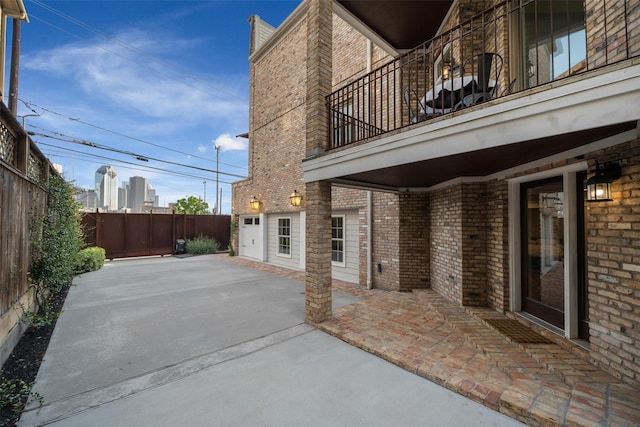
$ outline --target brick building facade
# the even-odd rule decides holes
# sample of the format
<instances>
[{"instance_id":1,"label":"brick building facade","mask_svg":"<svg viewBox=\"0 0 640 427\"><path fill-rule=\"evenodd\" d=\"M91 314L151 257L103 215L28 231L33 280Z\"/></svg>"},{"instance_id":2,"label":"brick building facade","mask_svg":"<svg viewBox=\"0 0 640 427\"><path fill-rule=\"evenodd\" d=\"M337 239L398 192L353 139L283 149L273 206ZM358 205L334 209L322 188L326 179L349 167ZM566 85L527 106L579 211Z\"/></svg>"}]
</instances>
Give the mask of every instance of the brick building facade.
<instances>
[{"instance_id":1,"label":"brick building facade","mask_svg":"<svg viewBox=\"0 0 640 427\"><path fill-rule=\"evenodd\" d=\"M307 153L308 108L306 64L309 56L307 51L308 23L305 3L277 31L273 40L263 45L254 45L261 37L256 33L266 25L257 15L250 19L252 35L250 83L249 178L233 184L233 207L235 227L238 231L233 237L233 247L237 249L238 254L292 268L305 269L304 231L307 227L308 196L305 191L301 163ZM345 217L346 249L344 266L333 261L333 277L352 282L393 290L400 290L398 251L399 246L398 194L384 192L361 190L332 186L331 208L334 216ZM333 15L332 43L339 48L331 73L332 89L352 80L388 59L388 54L368 42L366 38L337 16ZM276 234L269 225L279 218L292 218L292 242L293 250L290 257L273 256ZM242 241L245 218L258 218L258 226L265 227L261 232L260 250L247 254L246 243ZM294 190L303 196L303 204L298 207L291 205L289 197ZM251 209L249 201L254 197L260 202L259 209ZM380 273L372 275L371 263L381 266ZM369 246L368 228L375 230L375 237ZM326 119L322 115L319 120L324 123ZM324 101L325 92L320 95Z\"/></svg>"},{"instance_id":2,"label":"brick building facade","mask_svg":"<svg viewBox=\"0 0 640 427\"><path fill-rule=\"evenodd\" d=\"M318 323L331 316L331 274L368 286L398 291L429 288L462 306L485 306L543 326L588 348L594 363L630 384L640 384L640 163L640 18L640 0L568 2L458 0L439 3L440 21L425 26L422 40L409 21L419 10L403 14L402 6L390 3L379 21L351 1L307 0L251 55L250 178L234 185L234 213L240 232L234 236L235 248L243 247L242 222L252 216L262 224L285 213L297 219L300 257L294 268L306 269L307 322ZM585 180L594 176L598 165L620 165L621 175L612 180L612 201L586 202ZM330 217L343 214L357 241L345 255L356 271L341 277L335 262L335 225ZM449 84L458 104L429 115L425 104ZM490 94L476 99L482 66L480 54L492 53ZM287 199L294 189L304 195L302 207L292 207ZM406 86L426 96L409 102L402 97ZM282 236L267 227L258 235L270 243ZM558 27L562 15L567 32L557 35L549 29ZM279 263L264 249L256 258ZM257 212L248 207L252 196L261 202ZM400 45L408 33L414 36L414 45ZM467 93L465 76L477 84ZM444 68L460 73L444 78Z\"/></svg>"}]
</instances>

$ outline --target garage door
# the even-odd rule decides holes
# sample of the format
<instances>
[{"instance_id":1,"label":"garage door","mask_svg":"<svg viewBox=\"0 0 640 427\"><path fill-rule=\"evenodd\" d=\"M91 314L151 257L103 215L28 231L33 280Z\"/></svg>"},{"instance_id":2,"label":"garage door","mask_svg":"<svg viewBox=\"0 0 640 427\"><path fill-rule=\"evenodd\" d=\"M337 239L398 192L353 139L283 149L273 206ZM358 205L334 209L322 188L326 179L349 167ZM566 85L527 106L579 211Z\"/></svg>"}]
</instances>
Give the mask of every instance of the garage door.
<instances>
[{"instance_id":1,"label":"garage door","mask_svg":"<svg viewBox=\"0 0 640 427\"><path fill-rule=\"evenodd\" d=\"M242 217L240 220L240 231L239 235L240 249L240 255L260 260L261 255L260 246L261 248L260 235L260 217Z\"/></svg>"}]
</instances>

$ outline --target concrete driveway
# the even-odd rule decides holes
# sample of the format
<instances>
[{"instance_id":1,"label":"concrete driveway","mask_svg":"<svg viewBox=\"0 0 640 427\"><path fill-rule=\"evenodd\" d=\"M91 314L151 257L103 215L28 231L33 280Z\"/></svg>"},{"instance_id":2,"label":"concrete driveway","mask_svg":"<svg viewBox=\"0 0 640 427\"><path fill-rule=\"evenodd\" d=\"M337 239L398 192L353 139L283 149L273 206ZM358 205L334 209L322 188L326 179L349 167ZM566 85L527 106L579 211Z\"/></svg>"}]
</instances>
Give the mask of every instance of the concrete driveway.
<instances>
[{"instance_id":1,"label":"concrete driveway","mask_svg":"<svg viewBox=\"0 0 640 427\"><path fill-rule=\"evenodd\" d=\"M515 421L360 350L304 324L304 286L301 282L227 262L220 254L185 258L170 257L120 260L106 263L103 269L76 278L38 374L34 390L44 398L44 406L38 410L32 402L21 418L19 426L53 425L58 426L339 426L442 426L521 425ZM334 292L334 306L352 303L356 298Z\"/></svg>"}]
</instances>

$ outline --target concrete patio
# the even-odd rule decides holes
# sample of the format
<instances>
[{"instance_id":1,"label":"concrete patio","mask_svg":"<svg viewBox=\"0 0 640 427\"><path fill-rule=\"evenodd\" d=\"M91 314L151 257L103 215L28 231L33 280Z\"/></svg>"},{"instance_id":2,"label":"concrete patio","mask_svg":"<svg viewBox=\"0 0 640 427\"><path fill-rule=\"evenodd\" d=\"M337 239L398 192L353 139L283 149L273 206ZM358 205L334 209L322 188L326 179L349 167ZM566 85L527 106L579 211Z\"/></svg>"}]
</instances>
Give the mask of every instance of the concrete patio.
<instances>
[{"instance_id":1,"label":"concrete patio","mask_svg":"<svg viewBox=\"0 0 640 427\"><path fill-rule=\"evenodd\" d=\"M469 425L518 426L517 421L344 342L304 323L304 286L297 272L282 270L273 273L264 265L222 255L191 257L138 258L107 262L101 270L77 276L69 293L38 374L34 391L43 397L43 406L31 401L18 424L25 427L42 426L211 426L413 426L418 425L451 426ZM333 293L333 309L359 302L358 289L351 288L351 295L336 289Z\"/></svg>"},{"instance_id":2,"label":"concrete patio","mask_svg":"<svg viewBox=\"0 0 640 427\"><path fill-rule=\"evenodd\" d=\"M513 342L489 325L487 321L508 317L492 310L480 308L464 308L453 305L431 290L422 290L405 293L367 290L361 286L333 280L333 290L359 297L359 302L333 309L333 318L319 325L320 329L353 345L484 405L529 425L554 426L640 426L640 390L622 382L591 364L586 350L534 325L526 325L549 339L549 343L518 344ZM304 281L304 273L284 269L235 257L228 260Z\"/></svg>"}]
</instances>

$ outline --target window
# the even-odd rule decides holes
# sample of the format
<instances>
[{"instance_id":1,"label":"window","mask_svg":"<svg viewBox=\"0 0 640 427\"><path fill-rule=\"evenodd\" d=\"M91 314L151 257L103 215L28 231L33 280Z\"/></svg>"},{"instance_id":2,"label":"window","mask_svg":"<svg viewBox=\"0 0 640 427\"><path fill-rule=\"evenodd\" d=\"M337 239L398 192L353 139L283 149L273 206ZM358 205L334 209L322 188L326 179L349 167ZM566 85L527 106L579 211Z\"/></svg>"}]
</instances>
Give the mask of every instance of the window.
<instances>
[{"instance_id":1,"label":"window","mask_svg":"<svg viewBox=\"0 0 640 427\"><path fill-rule=\"evenodd\" d=\"M332 262L336 264L344 266L345 264L345 232L344 228L345 216L332 216Z\"/></svg>"},{"instance_id":2,"label":"window","mask_svg":"<svg viewBox=\"0 0 640 427\"><path fill-rule=\"evenodd\" d=\"M291 256L291 218L278 218L278 255Z\"/></svg>"},{"instance_id":3,"label":"window","mask_svg":"<svg viewBox=\"0 0 640 427\"><path fill-rule=\"evenodd\" d=\"M522 51L521 74L527 77L522 80L529 88L580 72L586 67L586 50L585 11L583 1L559 0L540 2L529 0L520 0L520 17L522 37Z\"/></svg>"},{"instance_id":4,"label":"window","mask_svg":"<svg viewBox=\"0 0 640 427\"><path fill-rule=\"evenodd\" d=\"M244 225L253 225L253 218L244 218Z\"/></svg>"}]
</instances>

